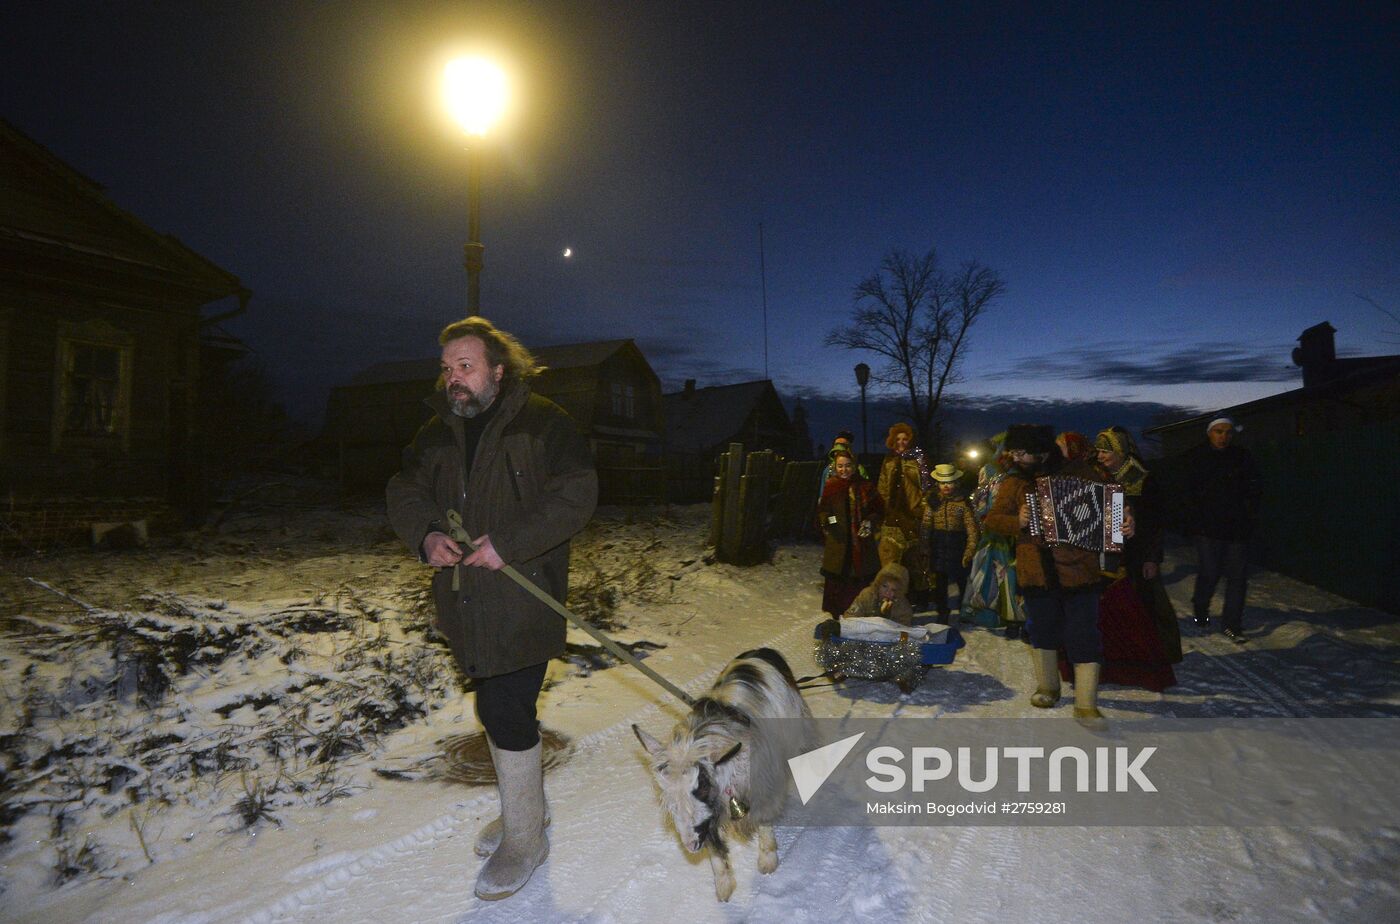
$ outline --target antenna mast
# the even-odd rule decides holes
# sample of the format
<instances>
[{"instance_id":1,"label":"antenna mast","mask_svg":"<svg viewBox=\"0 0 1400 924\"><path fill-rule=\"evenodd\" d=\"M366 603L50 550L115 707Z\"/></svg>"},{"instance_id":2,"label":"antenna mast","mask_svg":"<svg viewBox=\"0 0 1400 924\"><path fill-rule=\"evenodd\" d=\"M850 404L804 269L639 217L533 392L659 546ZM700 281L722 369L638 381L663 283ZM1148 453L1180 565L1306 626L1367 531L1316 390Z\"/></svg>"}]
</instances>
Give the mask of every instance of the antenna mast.
<instances>
[{"instance_id":1,"label":"antenna mast","mask_svg":"<svg viewBox=\"0 0 1400 924\"><path fill-rule=\"evenodd\" d=\"M761 289L762 299L764 366L764 378L769 380L768 341L766 287L766 268L764 250L763 222L759 222L759 229Z\"/></svg>"}]
</instances>

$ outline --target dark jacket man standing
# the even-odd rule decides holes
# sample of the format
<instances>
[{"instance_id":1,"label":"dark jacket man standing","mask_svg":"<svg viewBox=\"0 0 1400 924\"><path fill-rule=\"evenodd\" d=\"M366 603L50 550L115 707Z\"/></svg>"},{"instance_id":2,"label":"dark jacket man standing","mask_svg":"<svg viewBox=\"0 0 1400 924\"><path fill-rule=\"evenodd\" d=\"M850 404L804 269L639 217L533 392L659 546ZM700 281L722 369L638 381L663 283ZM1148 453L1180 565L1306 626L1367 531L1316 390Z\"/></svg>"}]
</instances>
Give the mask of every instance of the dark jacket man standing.
<instances>
[{"instance_id":1,"label":"dark jacket man standing","mask_svg":"<svg viewBox=\"0 0 1400 924\"><path fill-rule=\"evenodd\" d=\"M1237 427L1231 417L1215 417L1207 426L1208 443L1192 451L1187 457L1185 498L1188 533L1195 538L1199 566L1193 596L1194 622L1202 627L1210 624L1210 604L1221 575L1227 580L1222 618L1223 634L1236 643L1245 643L1242 621L1247 585L1247 543L1256 525L1261 492L1259 473L1249 450L1231 444Z\"/></svg>"},{"instance_id":2,"label":"dark jacket man standing","mask_svg":"<svg viewBox=\"0 0 1400 924\"><path fill-rule=\"evenodd\" d=\"M539 370L533 358L514 338L477 316L448 325L441 333L441 389L426 401L435 414L404 452L403 467L387 486L388 515L395 532L426 563L438 569L432 583L438 625L462 670L476 681L476 705L495 765L502 808L501 818L487 825L478 840L477 853L489 857L478 877L475 894L485 899L501 899L519 890L549 853L536 705L549 660L563 653L566 630L563 619L500 571L507 562L559 601L566 597L570 539L589 521L597 503L597 478L589 449L571 418L554 403L531 393L526 380ZM474 545L452 539L450 513L457 515Z\"/></svg>"}]
</instances>

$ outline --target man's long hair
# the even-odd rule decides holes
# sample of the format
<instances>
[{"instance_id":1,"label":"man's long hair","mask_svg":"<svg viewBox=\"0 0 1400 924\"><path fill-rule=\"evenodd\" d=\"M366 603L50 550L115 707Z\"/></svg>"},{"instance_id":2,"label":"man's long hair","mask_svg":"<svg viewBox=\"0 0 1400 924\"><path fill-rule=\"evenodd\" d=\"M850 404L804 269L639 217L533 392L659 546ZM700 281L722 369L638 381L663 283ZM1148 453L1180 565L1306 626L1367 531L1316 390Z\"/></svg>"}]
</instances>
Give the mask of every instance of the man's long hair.
<instances>
[{"instance_id":1,"label":"man's long hair","mask_svg":"<svg viewBox=\"0 0 1400 924\"><path fill-rule=\"evenodd\" d=\"M497 329L489 320L479 316L470 316L447 325L439 335L440 346L463 337L472 336L481 339L484 345L487 362L493 368L498 365L504 366L502 384L511 381L523 381L543 371L544 367L539 365L533 355L509 333Z\"/></svg>"}]
</instances>

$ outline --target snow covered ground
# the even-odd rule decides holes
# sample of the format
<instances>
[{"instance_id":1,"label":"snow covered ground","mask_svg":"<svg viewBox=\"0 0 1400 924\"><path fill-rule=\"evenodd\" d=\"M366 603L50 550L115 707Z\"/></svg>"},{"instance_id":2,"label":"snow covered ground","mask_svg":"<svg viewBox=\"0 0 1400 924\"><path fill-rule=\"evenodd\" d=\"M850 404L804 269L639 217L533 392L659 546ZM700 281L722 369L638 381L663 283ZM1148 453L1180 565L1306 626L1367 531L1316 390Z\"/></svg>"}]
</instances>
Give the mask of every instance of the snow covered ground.
<instances>
[{"instance_id":1,"label":"snow covered ground","mask_svg":"<svg viewBox=\"0 0 1400 924\"><path fill-rule=\"evenodd\" d=\"M442 738L477 730L470 704L441 677L376 696L424 713L337 762L330 799L288 788L246 827L235 805L248 794L250 771L214 773L192 789L183 780L145 779L168 802L127 808L95 790L62 832L64 845L95 844L88 871L54 887L58 845L52 820L36 809L13 822L0 852L0 920L41 922L388 921L1078 921L1394 921L1400 902L1400 833L1397 829L928 827L778 829L781 866L771 877L755 872L756 845L738 845L733 855L738 887L729 905L715 902L708 862L686 856L662 818L632 722L660 734L684 708L626 665L597 669L577 657L553 664L541 711L544 725L573 739L572 753L545 777L553 816L550 859L516 897L495 904L475 900L473 836L496 808L493 788L450 782L441 773ZM286 711L247 690L297 670L320 679L301 692L280 686L283 699L363 684L384 662L344 659L372 626L380 648L408 651L426 572L389 538L378 511L288 508L229 518L218 531L127 553L76 552L6 563L3 617L24 616L30 629L80 615L79 606L19 578L30 575L107 610L159 611L172 619L218 621L233 613L270 645L234 652L175 690L184 705L166 720L208 724L186 738L230 733L219 722L252 732ZM705 562L706 507L634 515L604 510L575 549L576 580L631 585L613 617L620 641L657 643L647 663L689 691L701 691L734 653L761 644L782 650L798 675L816 673L810 632L820 616L819 546L781 545L771 564L744 569ZM1252 640L1244 649L1182 623L1186 656L1166 694L1106 686L1101 705L1112 722L1150 716L1400 716L1400 620L1280 576L1258 572L1252 580L1246 621ZM1030 663L1024 645L982 629L967 629L967 647L906 698L891 683L814 689L806 694L816 716L987 716L1069 720L1066 704L1050 714L1029 707ZM26 658L25 635L0 635L0 735L12 735L27 684L54 683ZM348 629L288 642L267 620L295 610L333 613L353 606L361 619ZM1183 550L1172 550L1165 578L1180 612L1188 612L1191 566ZM317 722L347 720L323 703L302 702L303 732L319 741ZM132 694L120 713L135 724L141 711ZM426 649L414 670L440 662ZM571 629L582 653L593 640ZM291 729L284 747L304 746ZM210 713L211 699L234 708ZM7 771L11 799L20 780Z\"/></svg>"}]
</instances>

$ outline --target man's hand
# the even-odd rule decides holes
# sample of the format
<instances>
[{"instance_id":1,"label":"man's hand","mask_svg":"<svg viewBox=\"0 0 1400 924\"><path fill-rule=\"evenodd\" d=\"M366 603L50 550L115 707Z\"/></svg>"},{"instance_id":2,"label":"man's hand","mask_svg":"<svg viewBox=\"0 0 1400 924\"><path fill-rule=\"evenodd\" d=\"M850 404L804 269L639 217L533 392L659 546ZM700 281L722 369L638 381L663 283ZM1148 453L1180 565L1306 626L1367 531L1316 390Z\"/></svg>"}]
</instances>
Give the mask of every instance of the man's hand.
<instances>
[{"instance_id":1,"label":"man's hand","mask_svg":"<svg viewBox=\"0 0 1400 924\"><path fill-rule=\"evenodd\" d=\"M489 535L483 535L476 540L475 549L471 554L462 559L462 564L467 566L484 567L492 571L501 569L505 564L494 548Z\"/></svg>"},{"instance_id":2,"label":"man's hand","mask_svg":"<svg viewBox=\"0 0 1400 924\"><path fill-rule=\"evenodd\" d=\"M1135 533L1135 520L1131 511L1125 509L1121 527L1121 531L1124 538L1132 538Z\"/></svg>"},{"instance_id":3,"label":"man's hand","mask_svg":"<svg viewBox=\"0 0 1400 924\"><path fill-rule=\"evenodd\" d=\"M1021 505L1018 511L1018 521L1021 528L1024 529L1028 527L1030 522L1030 511L1028 505Z\"/></svg>"},{"instance_id":4,"label":"man's hand","mask_svg":"<svg viewBox=\"0 0 1400 924\"><path fill-rule=\"evenodd\" d=\"M460 546L446 534L434 531L428 534L424 539L422 545L427 563L434 567L448 567L461 561L463 552Z\"/></svg>"},{"instance_id":5,"label":"man's hand","mask_svg":"<svg viewBox=\"0 0 1400 924\"><path fill-rule=\"evenodd\" d=\"M1142 568L1142 575L1145 580L1153 580L1158 576L1159 570L1159 566L1158 562L1148 561L1143 563Z\"/></svg>"}]
</instances>

